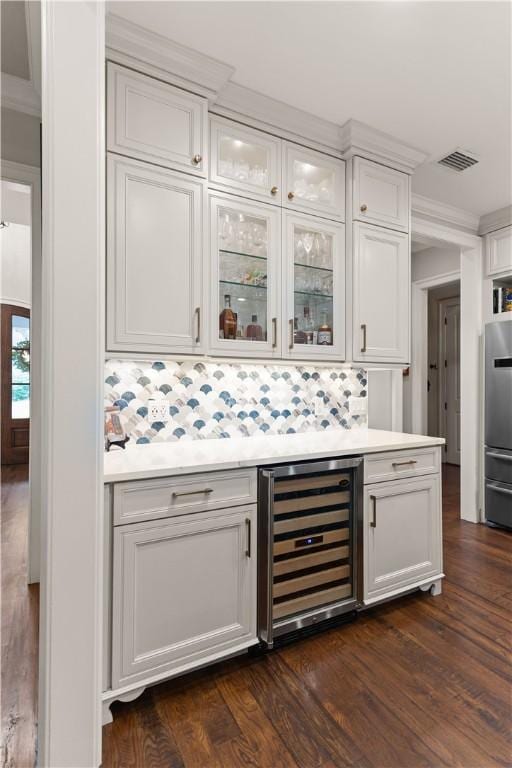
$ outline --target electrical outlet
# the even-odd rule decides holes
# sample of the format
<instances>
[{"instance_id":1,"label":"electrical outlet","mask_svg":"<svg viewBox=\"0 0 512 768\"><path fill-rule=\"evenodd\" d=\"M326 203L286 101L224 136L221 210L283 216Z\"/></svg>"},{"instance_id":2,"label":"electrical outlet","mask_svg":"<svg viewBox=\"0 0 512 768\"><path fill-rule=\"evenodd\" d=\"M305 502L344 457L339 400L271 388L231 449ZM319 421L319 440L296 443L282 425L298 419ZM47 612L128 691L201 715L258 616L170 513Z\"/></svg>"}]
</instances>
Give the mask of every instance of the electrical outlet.
<instances>
[{"instance_id":1,"label":"electrical outlet","mask_svg":"<svg viewBox=\"0 0 512 768\"><path fill-rule=\"evenodd\" d=\"M147 405L148 409L148 415L147 417L150 422L161 422L166 423L169 419L169 408L168 403L156 400L149 400Z\"/></svg>"},{"instance_id":2,"label":"electrical outlet","mask_svg":"<svg viewBox=\"0 0 512 768\"><path fill-rule=\"evenodd\" d=\"M351 397L349 403L350 401L350 410L351 414L356 415L365 414L367 411L368 402L367 398L359 397Z\"/></svg>"},{"instance_id":3,"label":"electrical outlet","mask_svg":"<svg viewBox=\"0 0 512 768\"><path fill-rule=\"evenodd\" d=\"M313 397L313 406L314 412L316 416L324 416L328 414L328 408L324 401L322 397Z\"/></svg>"}]
</instances>

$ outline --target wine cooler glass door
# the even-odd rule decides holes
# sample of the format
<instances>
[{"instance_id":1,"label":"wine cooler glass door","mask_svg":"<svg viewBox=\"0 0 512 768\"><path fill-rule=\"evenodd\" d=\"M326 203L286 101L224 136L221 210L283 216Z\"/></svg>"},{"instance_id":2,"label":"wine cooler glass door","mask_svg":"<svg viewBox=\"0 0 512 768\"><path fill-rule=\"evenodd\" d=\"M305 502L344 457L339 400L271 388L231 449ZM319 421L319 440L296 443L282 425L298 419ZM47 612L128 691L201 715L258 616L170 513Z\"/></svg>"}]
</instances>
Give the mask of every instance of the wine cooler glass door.
<instances>
[{"instance_id":1,"label":"wine cooler glass door","mask_svg":"<svg viewBox=\"0 0 512 768\"><path fill-rule=\"evenodd\" d=\"M287 261L286 291L288 310L288 332L287 347L289 356L300 358L334 358L340 360L344 359L344 316L345 294L344 269L344 225L324 222L318 218L286 213L285 253Z\"/></svg>"},{"instance_id":2,"label":"wine cooler glass door","mask_svg":"<svg viewBox=\"0 0 512 768\"><path fill-rule=\"evenodd\" d=\"M279 255L279 214L277 210L244 201L239 201L224 195L212 195L211 201L213 262L217 283L216 295L212 301L215 307L212 319L212 347L226 354L273 355L279 353L278 323L276 302L277 294L277 277L276 260Z\"/></svg>"}]
</instances>

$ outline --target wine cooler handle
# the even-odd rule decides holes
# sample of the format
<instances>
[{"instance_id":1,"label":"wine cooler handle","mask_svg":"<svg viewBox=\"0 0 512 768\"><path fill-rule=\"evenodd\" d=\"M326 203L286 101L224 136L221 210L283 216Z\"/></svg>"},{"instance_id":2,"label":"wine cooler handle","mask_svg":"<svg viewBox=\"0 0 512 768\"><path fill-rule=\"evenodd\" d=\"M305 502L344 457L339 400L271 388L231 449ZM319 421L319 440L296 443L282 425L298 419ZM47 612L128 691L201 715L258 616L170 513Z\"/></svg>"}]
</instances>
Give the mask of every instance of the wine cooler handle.
<instances>
[{"instance_id":1,"label":"wine cooler handle","mask_svg":"<svg viewBox=\"0 0 512 768\"><path fill-rule=\"evenodd\" d=\"M371 527L376 528L377 524L377 499L375 495L370 495L370 501L372 502L373 506L373 518L370 524Z\"/></svg>"},{"instance_id":2,"label":"wine cooler handle","mask_svg":"<svg viewBox=\"0 0 512 768\"><path fill-rule=\"evenodd\" d=\"M200 343L201 321L201 312L200 307L195 308L195 313L197 320L197 334L195 339L195 343L198 344Z\"/></svg>"},{"instance_id":3,"label":"wine cooler handle","mask_svg":"<svg viewBox=\"0 0 512 768\"><path fill-rule=\"evenodd\" d=\"M250 517L245 519L246 531L246 535L247 547L245 553L246 557L251 557L251 521Z\"/></svg>"},{"instance_id":4,"label":"wine cooler handle","mask_svg":"<svg viewBox=\"0 0 512 768\"><path fill-rule=\"evenodd\" d=\"M289 349L292 350L294 346L294 320L290 318L289 323L290 336L289 341Z\"/></svg>"},{"instance_id":5,"label":"wine cooler handle","mask_svg":"<svg viewBox=\"0 0 512 768\"><path fill-rule=\"evenodd\" d=\"M275 317L273 318L272 319L272 348L276 349L277 345L277 318Z\"/></svg>"},{"instance_id":6,"label":"wine cooler handle","mask_svg":"<svg viewBox=\"0 0 512 768\"><path fill-rule=\"evenodd\" d=\"M363 341L360 352L365 353L367 350L367 326L365 323L361 324L361 329L363 337Z\"/></svg>"}]
</instances>

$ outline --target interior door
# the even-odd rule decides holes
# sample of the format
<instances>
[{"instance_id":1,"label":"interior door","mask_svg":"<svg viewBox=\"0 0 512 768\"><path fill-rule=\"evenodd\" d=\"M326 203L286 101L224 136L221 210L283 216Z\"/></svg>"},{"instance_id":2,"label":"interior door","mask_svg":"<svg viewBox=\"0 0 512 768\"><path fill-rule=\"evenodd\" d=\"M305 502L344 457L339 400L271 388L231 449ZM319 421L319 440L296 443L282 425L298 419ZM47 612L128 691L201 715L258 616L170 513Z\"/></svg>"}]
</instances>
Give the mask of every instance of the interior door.
<instances>
[{"instance_id":1,"label":"interior door","mask_svg":"<svg viewBox=\"0 0 512 768\"><path fill-rule=\"evenodd\" d=\"M30 310L13 305L3 304L2 308L1 353L2 382L1 413L2 428L1 435L1 464L24 464L29 462L30 375Z\"/></svg>"},{"instance_id":2,"label":"interior door","mask_svg":"<svg viewBox=\"0 0 512 768\"><path fill-rule=\"evenodd\" d=\"M460 298L440 302L440 326L441 334L440 357L441 385L441 415L442 433L446 440L445 461L449 463L460 465Z\"/></svg>"}]
</instances>

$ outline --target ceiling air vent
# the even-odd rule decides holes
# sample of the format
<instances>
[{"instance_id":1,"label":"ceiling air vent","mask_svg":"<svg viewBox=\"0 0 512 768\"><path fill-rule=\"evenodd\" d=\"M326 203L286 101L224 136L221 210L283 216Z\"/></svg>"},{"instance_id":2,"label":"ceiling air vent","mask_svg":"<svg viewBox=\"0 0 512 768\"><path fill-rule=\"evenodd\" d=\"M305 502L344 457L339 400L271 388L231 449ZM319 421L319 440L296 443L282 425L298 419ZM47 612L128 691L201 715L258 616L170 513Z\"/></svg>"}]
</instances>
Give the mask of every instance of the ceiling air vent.
<instances>
[{"instance_id":1,"label":"ceiling air vent","mask_svg":"<svg viewBox=\"0 0 512 768\"><path fill-rule=\"evenodd\" d=\"M472 153L458 148L438 161L439 164L452 170L459 172L461 172L469 168L479 162L479 159Z\"/></svg>"}]
</instances>

